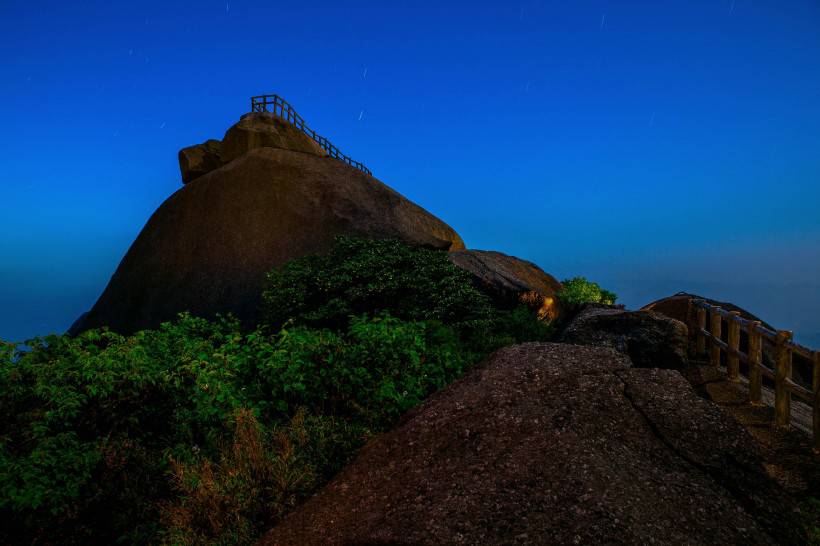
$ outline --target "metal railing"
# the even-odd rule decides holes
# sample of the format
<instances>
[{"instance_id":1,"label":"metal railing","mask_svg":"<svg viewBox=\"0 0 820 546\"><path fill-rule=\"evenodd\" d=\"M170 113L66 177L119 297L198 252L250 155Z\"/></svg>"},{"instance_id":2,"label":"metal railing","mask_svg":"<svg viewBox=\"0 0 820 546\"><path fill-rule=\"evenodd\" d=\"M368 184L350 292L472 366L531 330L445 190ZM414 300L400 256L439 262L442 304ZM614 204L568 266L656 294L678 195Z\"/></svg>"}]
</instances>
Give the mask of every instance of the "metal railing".
<instances>
[{"instance_id":1,"label":"metal railing","mask_svg":"<svg viewBox=\"0 0 820 546\"><path fill-rule=\"evenodd\" d=\"M273 94L251 97L251 112L268 112L279 118L292 124L317 143L325 151L328 156L341 161L372 176L372 172L361 163L352 159L344 154L326 138L319 135L305 124L304 119L296 113L292 106L280 96Z\"/></svg>"},{"instance_id":2,"label":"metal railing","mask_svg":"<svg viewBox=\"0 0 820 546\"><path fill-rule=\"evenodd\" d=\"M761 322L742 318L739 311L728 311L718 306L713 305L702 299L689 299L687 318L690 332L694 334L696 354L704 354L708 351L710 364L716 367L721 365L721 355L725 353L727 378L731 381L740 381L740 362L747 364L750 404L761 404L763 381L764 376L774 383L774 419L777 426L789 426L791 422L791 405L793 395L805 401L812 409L812 426L813 444L815 451L820 451L820 351L815 351L794 342L792 332L784 330L773 331L763 326ZM795 355L812 368L810 388L794 381L793 374L793 364ZM745 352L741 352L741 331L747 339ZM764 354L768 355L773 367L766 366ZM723 327L724 321L727 327L725 333Z\"/></svg>"}]
</instances>

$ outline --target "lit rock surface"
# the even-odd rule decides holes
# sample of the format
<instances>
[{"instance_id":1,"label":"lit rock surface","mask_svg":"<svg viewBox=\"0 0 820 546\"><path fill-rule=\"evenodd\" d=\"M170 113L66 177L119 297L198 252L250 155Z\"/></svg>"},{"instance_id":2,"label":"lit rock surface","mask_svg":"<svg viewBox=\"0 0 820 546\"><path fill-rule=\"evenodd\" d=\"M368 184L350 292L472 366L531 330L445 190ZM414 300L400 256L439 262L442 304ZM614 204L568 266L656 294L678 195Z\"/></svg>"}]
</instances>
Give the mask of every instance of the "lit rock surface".
<instances>
[{"instance_id":1,"label":"lit rock surface","mask_svg":"<svg viewBox=\"0 0 820 546\"><path fill-rule=\"evenodd\" d=\"M503 306L513 306L519 303L523 303L538 311L540 318L551 320L556 318L560 315L557 296L562 287L561 283L533 263L516 257L493 251L473 250L464 250L450 253L449 258L455 265L473 274L478 284L486 291L494 296L497 303Z\"/></svg>"},{"instance_id":2,"label":"lit rock surface","mask_svg":"<svg viewBox=\"0 0 820 546\"><path fill-rule=\"evenodd\" d=\"M293 125L267 112L256 112L243 115L238 123L227 130L222 141L222 156L225 163L232 161L250 150L262 147L278 148L311 154L323 157L327 154L321 146Z\"/></svg>"}]
</instances>

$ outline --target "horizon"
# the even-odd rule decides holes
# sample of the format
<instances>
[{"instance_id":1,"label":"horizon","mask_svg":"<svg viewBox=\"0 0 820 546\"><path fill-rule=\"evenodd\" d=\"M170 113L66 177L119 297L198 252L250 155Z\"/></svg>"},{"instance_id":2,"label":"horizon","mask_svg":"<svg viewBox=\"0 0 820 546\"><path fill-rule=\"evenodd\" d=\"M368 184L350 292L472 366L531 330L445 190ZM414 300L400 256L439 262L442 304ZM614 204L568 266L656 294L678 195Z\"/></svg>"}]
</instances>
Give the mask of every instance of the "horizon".
<instances>
[{"instance_id":1,"label":"horizon","mask_svg":"<svg viewBox=\"0 0 820 546\"><path fill-rule=\"evenodd\" d=\"M499 251L534 262L560 280L582 275L616 292L630 309L683 290L738 305L777 327L794 331L797 341L820 349L820 214L820 103L820 5L809 1L791 3L788 8L759 1L730 0L717 2L628 3L488 2L389 6L369 1L347 8L325 1L307 7L231 2L119 5L94 2L81 6L58 4L0 6L4 84L0 90L5 209L0 225L0 339L12 341L63 331L96 301L128 248L157 206L181 187L177 150L221 135L249 109L250 96L275 92L291 103L311 127L372 170L375 177L454 227L469 248Z\"/></svg>"}]
</instances>

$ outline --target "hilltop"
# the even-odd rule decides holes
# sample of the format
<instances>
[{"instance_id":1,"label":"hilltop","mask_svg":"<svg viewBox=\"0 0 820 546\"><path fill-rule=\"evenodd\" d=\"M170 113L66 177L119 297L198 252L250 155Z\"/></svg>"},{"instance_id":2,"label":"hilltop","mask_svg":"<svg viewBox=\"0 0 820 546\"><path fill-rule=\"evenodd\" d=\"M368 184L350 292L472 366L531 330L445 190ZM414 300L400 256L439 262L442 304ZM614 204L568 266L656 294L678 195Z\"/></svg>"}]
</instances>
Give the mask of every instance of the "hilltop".
<instances>
[{"instance_id":1,"label":"hilltop","mask_svg":"<svg viewBox=\"0 0 820 546\"><path fill-rule=\"evenodd\" d=\"M786 355L783 333L754 329L756 317L727 304L726 327L712 302L682 293L633 312L615 304L617 295L580 276L560 282L533 262L489 250L468 249L453 228L387 186L309 127L282 98L264 96L223 136L179 151L182 186L149 219L93 308L65 335L32 340L29 345L0 344L0 543L324 544L804 544L820 517L817 459L808 455L806 436L790 437L782 426L772 435L767 407L744 404L749 395L722 367L721 358L753 358L760 336L781 341L760 351L767 364ZM798 373L777 378L781 407L786 379L806 383L807 364L796 360ZM711 334L699 326L708 306L713 315ZM700 361L708 334L711 363Z\"/></svg>"},{"instance_id":2,"label":"hilltop","mask_svg":"<svg viewBox=\"0 0 820 546\"><path fill-rule=\"evenodd\" d=\"M345 235L397 239L421 246L449 250L464 249L463 241L451 227L366 173L333 158L300 130L269 113L250 113L228 129L222 142L211 141L180 151L181 172L186 185L166 200L153 214L124 257L99 300L73 331L103 326L125 333L156 326L183 311L211 317L218 313L233 313L249 325L255 322L264 275L271 268L304 255L328 250L336 236Z\"/></svg>"}]
</instances>

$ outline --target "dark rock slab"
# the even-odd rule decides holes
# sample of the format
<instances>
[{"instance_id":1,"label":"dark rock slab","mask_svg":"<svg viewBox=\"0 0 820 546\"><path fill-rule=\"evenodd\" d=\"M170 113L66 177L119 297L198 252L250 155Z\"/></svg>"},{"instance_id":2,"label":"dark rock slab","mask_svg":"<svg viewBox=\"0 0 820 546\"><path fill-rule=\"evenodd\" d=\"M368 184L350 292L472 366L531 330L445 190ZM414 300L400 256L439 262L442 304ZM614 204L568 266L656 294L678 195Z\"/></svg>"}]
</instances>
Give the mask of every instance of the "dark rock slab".
<instances>
[{"instance_id":1,"label":"dark rock slab","mask_svg":"<svg viewBox=\"0 0 820 546\"><path fill-rule=\"evenodd\" d=\"M436 395L408 415L400 427L375 439L326 487L267 534L261 542L268 545L385 544L800 544L804 541L791 499L767 476L752 440L739 425L709 402L698 397L676 371L631 368L628 358L612 349L533 343L501 349L461 380Z\"/></svg>"},{"instance_id":2,"label":"dark rock slab","mask_svg":"<svg viewBox=\"0 0 820 546\"><path fill-rule=\"evenodd\" d=\"M628 311L620 307L597 304L585 304L561 333L559 340L565 343L594 346L609 347L629 355L636 367L652 367L682 370L687 366L688 330L685 324L661 314L647 311Z\"/></svg>"}]
</instances>

